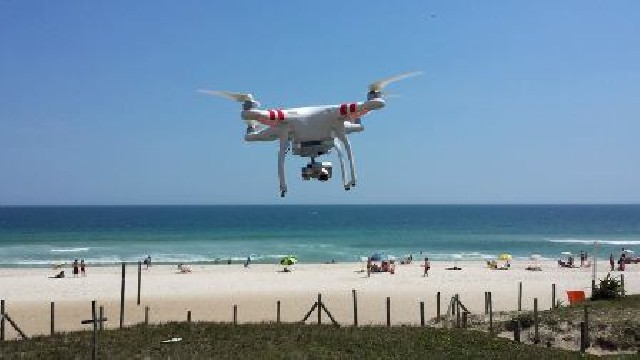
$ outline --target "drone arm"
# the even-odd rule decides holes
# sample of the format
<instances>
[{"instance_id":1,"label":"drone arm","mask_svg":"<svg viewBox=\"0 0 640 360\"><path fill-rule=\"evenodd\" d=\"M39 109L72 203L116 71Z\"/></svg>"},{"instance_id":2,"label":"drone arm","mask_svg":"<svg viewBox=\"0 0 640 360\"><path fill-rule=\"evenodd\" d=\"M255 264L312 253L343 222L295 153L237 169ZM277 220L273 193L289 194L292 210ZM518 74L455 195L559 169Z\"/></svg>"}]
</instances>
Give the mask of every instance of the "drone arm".
<instances>
[{"instance_id":1,"label":"drone arm","mask_svg":"<svg viewBox=\"0 0 640 360\"><path fill-rule=\"evenodd\" d=\"M362 103L360 107L361 111L365 111L365 112L382 109L385 105L385 101L383 99L377 98L373 98L375 99L368 100Z\"/></svg>"},{"instance_id":2,"label":"drone arm","mask_svg":"<svg viewBox=\"0 0 640 360\"><path fill-rule=\"evenodd\" d=\"M334 139L334 147L336 150L339 160L341 172L342 183L345 190L349 190L349 187L346 182L346 178L344 165L344 161L341 147L339 142L338 139Z\"/></svg>"},{"instance_id":3,"label":"drone arm","mask_svg":"<svg viewBox=\"0 0 640 360\"><path fill-rule=\"evenodd\" d=\"M285 171L284 166L286 151L289 143L288 138L288 132L283 128L280 132L279 136L280 140L280 144L278 156L278 172L279 182L281 197L284 197L285 193L286 193L287 189L285 178Z\"/></svg>"}]
</instances>

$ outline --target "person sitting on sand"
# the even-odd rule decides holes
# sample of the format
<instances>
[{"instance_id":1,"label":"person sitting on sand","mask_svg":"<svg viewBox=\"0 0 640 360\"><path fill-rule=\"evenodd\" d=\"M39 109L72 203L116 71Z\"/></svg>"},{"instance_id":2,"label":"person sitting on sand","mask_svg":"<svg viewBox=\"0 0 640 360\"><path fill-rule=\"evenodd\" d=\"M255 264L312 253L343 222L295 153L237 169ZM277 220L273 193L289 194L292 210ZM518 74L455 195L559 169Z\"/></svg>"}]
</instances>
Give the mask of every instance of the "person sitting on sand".
<instances>
[{"instance_id":1,"label":"person sitting on sand","mask_svg":"<svg viewBox=\"0 0 640 360\"><path fill-rule=\"evenodd\" d=\"M179 272L182 273L190 273L192 272L191 267L187 265L179 264L178 267Z\"/></svg>"},{"instance_id":2,"label":"person sitting on sand","mask_svg":"<svg viewBox=\"0 0 640 360\"><path fill-rule=\"evenodd\" d=\"M61 270L63 271L59 271L61 272L53 276L49 277L50 278L64 278L65 276L64 270Z\"/></svg>"}]
</instances>

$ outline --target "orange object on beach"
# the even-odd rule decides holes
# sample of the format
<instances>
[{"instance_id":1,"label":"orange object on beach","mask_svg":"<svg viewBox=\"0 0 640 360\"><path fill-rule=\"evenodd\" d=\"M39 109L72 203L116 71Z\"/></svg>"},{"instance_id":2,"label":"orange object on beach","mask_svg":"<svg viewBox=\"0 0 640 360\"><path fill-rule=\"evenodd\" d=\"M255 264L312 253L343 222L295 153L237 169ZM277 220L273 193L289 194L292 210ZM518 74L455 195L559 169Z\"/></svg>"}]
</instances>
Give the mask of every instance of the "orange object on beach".
<instances>
[{"instance_id":1,"label":"orange object on beach","mask_svg":"<svg viewBox=\"0 0 640 360\"><path fill-rule=\"evenodd\" d=\"M583 291L567 291L568 300L570 305L576 304L581 302L585 300L585 292Z\"/></svg>"}]
</instances>

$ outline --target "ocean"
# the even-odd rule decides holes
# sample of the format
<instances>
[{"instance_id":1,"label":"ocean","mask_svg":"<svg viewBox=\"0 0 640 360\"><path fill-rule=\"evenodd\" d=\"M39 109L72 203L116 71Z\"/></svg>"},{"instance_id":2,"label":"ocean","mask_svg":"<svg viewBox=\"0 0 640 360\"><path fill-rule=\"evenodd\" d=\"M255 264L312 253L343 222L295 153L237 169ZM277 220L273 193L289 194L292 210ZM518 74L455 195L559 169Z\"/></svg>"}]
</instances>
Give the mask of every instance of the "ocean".
<instances>
[{"instance_id":1,"label":"ocean","mask_svg":"<svg viewBox=\"0 0 640 360\"><path fill-rule=\"evenodd\" d=\"M265 205L261 206L86 206L0 207L0 267L42 266L82 259L92 264L114 264L123 261L136 261L150 255L155 263L213 263L242 262L250 255L255 262L274 263L284 255L293 254L303 263L360 261L363 257L379 252L399 258L412 254L415 259L428 256L433 260L450 260L459 255L465 260L484 260L508 251L516 259L528 259L532 253L540 254L543 258L554 259L562 257L561 252L578 253L583 250L592 253L594 241L598 241L599 258L608 258L610 252L618 257L622 248L640 251L640 205L331 205Z\"/></svg>"}]
</instances>

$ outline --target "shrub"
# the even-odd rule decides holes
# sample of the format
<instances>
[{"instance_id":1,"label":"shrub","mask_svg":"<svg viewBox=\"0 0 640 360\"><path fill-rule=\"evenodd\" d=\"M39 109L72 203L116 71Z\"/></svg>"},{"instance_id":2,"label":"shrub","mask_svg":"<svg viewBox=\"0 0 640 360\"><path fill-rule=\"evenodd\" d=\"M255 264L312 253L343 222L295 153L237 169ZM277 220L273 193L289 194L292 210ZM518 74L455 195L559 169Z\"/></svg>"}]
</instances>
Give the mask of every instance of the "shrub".
<instances>
[{"instance_id":1,"label":"shrub","mask_svg":"<svg viewBox=\"0 0 640 360\"><path fill-rule=\"evenodd\" d=\"M590 300L605 300L618 299L622 297L622 289L621 282L617 278L611 277L611 274L607 274L605 278L600 280L600 284L594 289Z\"/></svg>"}]
</instances>

